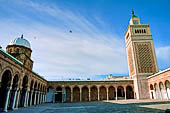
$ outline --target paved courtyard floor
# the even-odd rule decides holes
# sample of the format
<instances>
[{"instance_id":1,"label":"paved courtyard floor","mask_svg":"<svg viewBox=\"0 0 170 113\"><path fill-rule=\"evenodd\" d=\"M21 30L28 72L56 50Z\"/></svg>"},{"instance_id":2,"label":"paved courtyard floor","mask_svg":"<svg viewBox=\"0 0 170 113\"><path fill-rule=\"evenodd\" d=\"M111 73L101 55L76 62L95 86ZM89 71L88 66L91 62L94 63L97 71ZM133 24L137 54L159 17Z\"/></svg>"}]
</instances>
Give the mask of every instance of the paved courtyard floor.
<instances>
[{"instance_id":1,"label":"paved courtyard floor","mask_svg":"<svg viewBox=\"0 0 170 113\"><path fill-rule=\"evenodd\" d=\"M121 100L123 101L108 101L94 102L68 103L56 103L54 104L50 103L33 106L24 108L19 108L18 110L10 111L8 112L11 113L165 113L166 108L167 109L170 109L170 101L165 101L141 100L129 100L125 101Z\"/></svg>"}]
</instances>

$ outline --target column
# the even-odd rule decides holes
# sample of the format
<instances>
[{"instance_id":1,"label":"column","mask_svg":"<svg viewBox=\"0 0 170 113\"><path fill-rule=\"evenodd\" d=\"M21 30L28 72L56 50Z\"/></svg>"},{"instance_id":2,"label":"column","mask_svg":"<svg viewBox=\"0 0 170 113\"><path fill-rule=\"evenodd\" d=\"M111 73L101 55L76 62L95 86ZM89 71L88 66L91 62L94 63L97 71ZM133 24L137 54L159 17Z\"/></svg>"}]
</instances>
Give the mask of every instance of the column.
<instances>
[{"instance_id":1,"label":"column","mask_svg":"<svg viewBox=\"0 0 170 113\"><path fill-rule=\"evenodd\" d=\"M30 93L29 95L30 91L27 91L27 97L26 106L28 106L28 102L30 97L29 98Z\"/></svg>"},{"instance_id":2,"label":"column","mask_svg":"<svg viewBox=\"0 0 170 113\"><path fill-rule=\"evenodd\" d=\"M20 88L18 91L17 98L16 109L18 109L19 100L20 94Z\"/></svg>"},{"instance_id":3,"label":"column","mask_svg":"<svg viewBox=\"0 0 170 113\"><path fill-rule=\"evenodd\" d=\"M38 97L37 98L37 104L39 104L40 98L40 92L37 92Z\"/></svg>"},{"instance_id":4,"label":"column","mask_svg":"<svg viewBox=\"0 0 170 113\"><path fill-rule=\"evenodd\" d=\"M43 103L45 103L45 94L43 92Z\"/></svg>"},{"instance_id":5,"label":"column","mask_svg":"<svg viewBox=\"0 0 170 113\"><path fill-rule=\"evenodd\" d=\"M12 105L12 106L13 111L15 107L16 99L18 88L17 88L14 93L14 95Z\"/></svg>"},{"instance_id":6,"label":"column","mask_svg":"<svg viewBox=\"0 0 170 113\"><path fill-rule=\"evenodd\" d=\"M91 101L91 90L89 86L89 101Z\"/></svg>"},{"instance_id":7,"label":"column","mask_svg":"<svg viewBox=\"0 0 170 113\"><path fill-rule=\"evenodd\" d=\"M24 107L28 106L27 105L27 96L28 92L26 88L26 90L24 100Z\"/></svg>"},{"instance_id":8,"label":"column","mask_svg":"<svg viewBox=\"0 0 170 113\"><path fill-rule=\"evenodd\" d=\"M7 94L5 103L4 110L6 113L7 111L9 101L9 97L11 89L11 87L9 88L7 88L7 93L5 94Z\"/></svg>"},{"instance_id":9,"label":"column","mask_svg":"<svg viewBox=\"0 0 170 113\"><path fill-rule=\"evenodd\" d=\"M36 105L37 95L37 91L35 91L34 103L34 105Z\"/></svg>"},{"instance_id":10,"label":"column","mask_svg":"<svg viewBox=\"0 0 170 113\"><path fill-rule=\"evenodd\" d=\"M82 100L82 87L80 87L80 103Z\"/></svg>"},{"instance_id":11,"label":"column","mask_svg":"<svg viewBox=\"0 0 170 113\"><path fill-rule=\"evenodd\" d=\"M42 101L43 97L42 99L43 96L41 91L41 95L40 98L41 96L40 103L41 105L42 103Z\"/></svg>"},{"instance_id":12,"label":"column","mask_svg":"<svg viewBox=\"0 0 170 113\"><path fill-rule=\"evenodd\" d=\"M42 94L42 103L44 103L44 91Z\"/></svg>"},{"instance_id":13,"label":"column","mask_svg":"<svg viewBox=\"0 0 170 113\"><path fill-rule=\"evenodd\" d=\"M71 102L73 102L73 88L71 86Z\"/></svg>"},{"instance_id":14,"label":"column","mask_svg":"<svg viewBox=\"0 0 170 113\"><path fill-rule=\"evenodd\" d=\"M99 87L97 87L98 93L98 101L100 101L100 94Z\"/></svg>"},{"instance_id":15,"label":"column","mask_svg":"<svg viewBox=\"0 0 170 113\"><path fill-rule=\"evenodd\" d=\"M126 86L124 86L125 97L125 101L127 97L126 90Z\"/></svg>"},{"instance_id":16,"label":"column","mask_svg":"<svg viewBox=\"0 0 170 113\"><path fill-rule=\"evenodd\" d=\"M32 105L32 101L33 91L30 91L31 95L30 96L30 104L29 102L30 106Z\"/></svg>"},{"instance_id":17,"label":"column","mask_svg":"<svg viewBox=\"0 0 170 113\"><path fill-rule=\"evenodd\" d=\"M116 100L118 100L117 93L117 87L115 87L116 96Z\"/></svg>"},{"instance_id":18,"label":"column","mask_svg":"<svg viewBox=\"0 0 170 113\"><path fill-rule=\"evenodd\" d=\"M158 97L160 96L161 101L163 99L162 96L159 85L159 83L157 83L158 85L158 94L159 92Z\"/></svg>"},{"instance_id":19,"label":"column","mask_svg":"<svg viewBox=\"0 0 170 113\"><path fill-rule=\"evenodd\" d=\"M108 88L107 86L106 88L107 98L107 102L109 99Z\"/></svg>"},{"instance_id":20,"label":"column","mask_svg":"<svg viewBox=\"0 0 170 113\"><path fill-rule=\"evenodd\" d=\"M46 93L45 95L45 103L46 101Z\"/></svg>"}]
</instances>

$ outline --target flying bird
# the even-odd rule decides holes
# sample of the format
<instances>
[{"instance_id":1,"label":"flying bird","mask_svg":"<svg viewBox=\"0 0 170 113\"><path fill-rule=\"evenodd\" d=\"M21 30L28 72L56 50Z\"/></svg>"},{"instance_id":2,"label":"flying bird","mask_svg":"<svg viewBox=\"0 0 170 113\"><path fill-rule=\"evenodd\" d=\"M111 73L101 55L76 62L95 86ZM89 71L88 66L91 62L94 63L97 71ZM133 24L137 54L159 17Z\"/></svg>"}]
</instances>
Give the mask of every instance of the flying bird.
<instances>
[{"instance_id":1,"label":"flying bird","mask_svg":"<svg viewBox=\"0 0 170 113\"><path fill-rule=\"evenodd\" d=\"M71 33L72 33L72 30L68 31Z\"/></svg>"}]
</instances>

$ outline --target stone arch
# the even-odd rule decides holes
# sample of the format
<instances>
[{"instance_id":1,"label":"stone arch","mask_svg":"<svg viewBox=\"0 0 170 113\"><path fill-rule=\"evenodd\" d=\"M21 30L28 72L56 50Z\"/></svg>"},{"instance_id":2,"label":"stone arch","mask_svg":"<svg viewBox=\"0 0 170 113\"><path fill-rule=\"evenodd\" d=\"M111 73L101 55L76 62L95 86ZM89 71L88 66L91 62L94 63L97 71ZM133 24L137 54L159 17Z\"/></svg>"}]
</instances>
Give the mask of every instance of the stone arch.
<instances>
[{"instance_id":1,"label":"stone arch","mask_svg":"<svg viewBox=\"0 0 170 113\"><path fill-rule=\"evenodd\" d=\"M99 89L100 100L107 100L107 96L106 87L105 86L101 86Z\"/></svg>"},{"instance_id":2,"label":"stone arch","mask_svg":"<svg viewBox=\"0 0 170 113\"><path fill-rule=\"evenodd\" d=\"M98 91L96 86L92 86L90 89L91 101L98 101Z\"/></svg>"},{"instance_id":3,"label":"stone arch","mask_svg":"<svg viewBox=\"0 0 170 113\"><path fill-rule=\"evenodd\" d=\"M20 98L20 106L22 106L23 107L26 102L26 98L25 98L27 95L28 79L28 76L26 74L23 78L22 83L22 88L20 94L21 95Z\"/></svg>"},{"instance_id":4,"label":"stone arch","mask_svg":"<svg viewBox=\"0 0 170 113\"><path fill-rule=\"evenodd\" d=\"M0 78L0 80L2 80L2 76L3 76L5 72L9 71L11 75L11 79L12 81L13 73L13 69L11 67L7 66L1 70L3 71L1 72L0 73L1 73Z\"/></svg>"},{"instance_id":5,"label":"stone arch","mask_svg":"<svg viewBox=\"0 0 170 113\"><path fill-rule=\"evenodd\" d=\"M65 86L66 94L66 102L71 102L71 89L68 85L66 88Z\"/></svg>"},{"instance_id":6,"label":"stone arch","mask_svg":"<svg viewBox=\"0 0 170 113\"><path fill-rule=\"evenodd\" d=\"M1 85L0 90L0 108L4 108L6 102L7 92L7 91L11 91L9 90L11 85L12 79L12 74L10 70L5 70L2 74L1 81L2 83L0 85Z\"/></svg>"},{"instance_id":7,"label":"stone arch","mask_svg":"<svg viewBox=\"0 0 170 113\"><path fill-rule=\"evenodd\" d=\"M108 92L109 100L115 100L116 99L116 95L115 88L112 86L111 85L108 89Z\"/></svg>"},{"instance_id":8,"label":"stone arch","mask_svg":"<svg viewBox=\"0 0 170 113\"><path fill-rule=\"evenodd\" d=\"M83 86L82 89L82 101L89 101L89 90L87 86Z\"/></svg>"},{"instance_id":9,"label":"stone arch","mask_svg":"<svg viewBox=\"0 0 170 113\"><path fill-rule=\"evenodd\" d=\"M129 99L134 99L134 92L132 86L127 86L126 89L126 98Z\"/></svg>"},{"instance_id":10,"label":"stone arch","mask_svg":"<svg viewBox=\"0 0 170 113\"><path fill-rule=\"evenodd\" d=\"M167 79L165 82L165 85L167 93L168 99L170 99L170 83Z\"/></svg>"},{"instance_id":11,"label":"stone arch","mask_svg":"<svg viewBox=\"0 0 170 113\"><path fill-rule=\"evenodd\" d=\"M160 95L157 83L155 83L154 86L155 91L156 95L156 99L160 99Z\"/></svg>"},{"instance_id":12,"label":"stone arch","mask_svg":"<svg viewBox=\"0 0 170 113\"><path fill-rule=\"evenodd\" d=\"M118 86L117 89L117 96L119 100L124 99L125 98L125 94L123 86Z\"/></svg>"},{"instance_id":13,"label":"stone arch","mask_svg":"<svg viewBox=\"0 0 170 113\"><path fill-rule=\"evenodd\" d=\"M73 89L73 101L76 102L80 101L80 88L77 86L76 85Z\"/></svg>"}]
</instances>

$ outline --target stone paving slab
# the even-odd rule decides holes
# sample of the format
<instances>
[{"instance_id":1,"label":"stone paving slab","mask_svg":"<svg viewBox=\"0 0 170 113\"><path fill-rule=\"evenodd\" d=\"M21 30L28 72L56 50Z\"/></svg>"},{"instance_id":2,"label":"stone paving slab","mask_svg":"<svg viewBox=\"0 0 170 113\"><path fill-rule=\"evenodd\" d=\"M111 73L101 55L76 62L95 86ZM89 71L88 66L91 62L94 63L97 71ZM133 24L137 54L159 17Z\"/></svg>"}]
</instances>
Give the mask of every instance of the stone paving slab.
<instances>
[{"instance_id":1,"label":"stone paving slab","mask_svg":"<svg viewBox=\"0 0 170 113\"><path fill-rule=\"evenodd\" d=\"M50 103L39 105L23 108L19 108L18 110L10 111L8 112L11 113L164 113L167 108L170 108L170 102L168 101L154 101L150 100L146 101L141 101L129 100L128 102L126 101L114 101L90 102L72 103L56 103L54 104ZM160 108L162 109L159 109Z\"/></svg>"}]
</instances>

